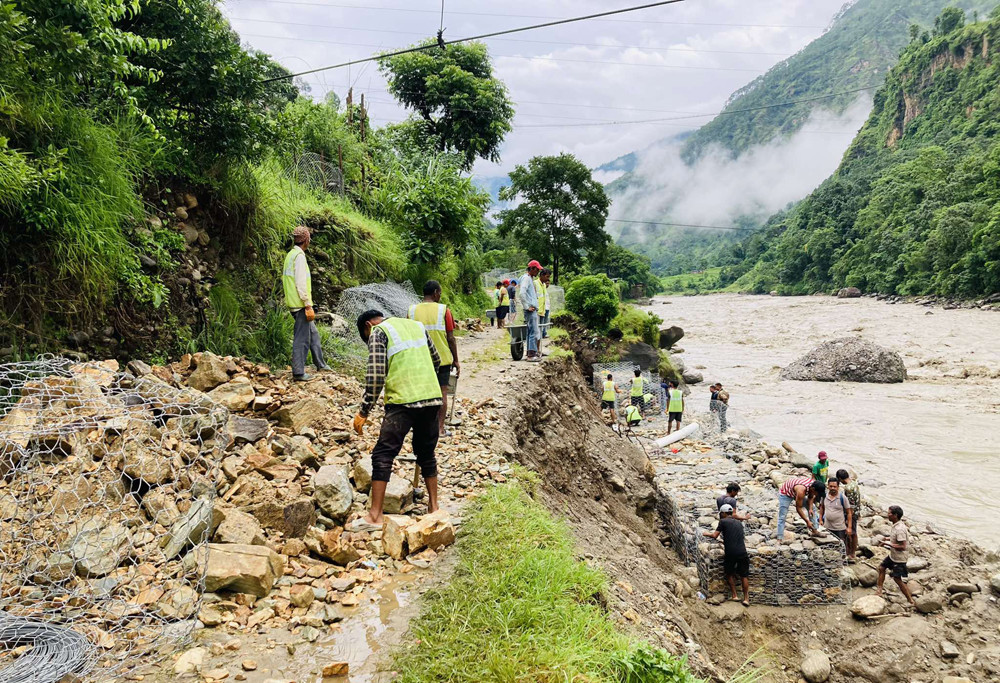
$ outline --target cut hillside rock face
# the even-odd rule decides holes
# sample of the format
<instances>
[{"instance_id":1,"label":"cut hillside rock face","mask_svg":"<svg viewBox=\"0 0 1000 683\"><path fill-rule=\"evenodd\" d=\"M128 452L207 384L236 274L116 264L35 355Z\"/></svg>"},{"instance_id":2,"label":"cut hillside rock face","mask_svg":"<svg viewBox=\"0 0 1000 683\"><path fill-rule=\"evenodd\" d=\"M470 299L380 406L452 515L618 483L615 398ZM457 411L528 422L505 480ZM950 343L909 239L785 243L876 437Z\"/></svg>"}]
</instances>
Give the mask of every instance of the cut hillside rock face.
<instances>
[{"instance_id":1,"label":"cut hillside rock face","mask_svg":"<svg viewBox=\"0 0 1000 683\"><path fill-rule=\"evenodd\" d=\"M903 382L908 376L901 355L860 337L847 337L824 343L787 367L781 373L781 378L788 380L836 382L843 381L870 383L894 383Z\"/></svg>"}]
</instances>

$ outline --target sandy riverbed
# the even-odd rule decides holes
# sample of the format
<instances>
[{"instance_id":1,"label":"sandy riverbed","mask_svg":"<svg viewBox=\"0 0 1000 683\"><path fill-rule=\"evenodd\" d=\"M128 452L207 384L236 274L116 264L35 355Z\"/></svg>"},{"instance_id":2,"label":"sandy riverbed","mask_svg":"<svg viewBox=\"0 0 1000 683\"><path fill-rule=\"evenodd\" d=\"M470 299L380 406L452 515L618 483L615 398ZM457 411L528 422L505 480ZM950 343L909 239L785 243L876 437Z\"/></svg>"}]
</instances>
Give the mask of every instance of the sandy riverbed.
<instances>
[{"instance_id":1,"label":"sandy riverbed","mask_svg":"<svg viewBox=\"0 0 1000 683\"><path fill-rule=\"evenodd\" d=\"M845 463L857 470L879 501L899 503L911 515L944 530L967 536L986 548L1000 547L1000 526L994 517L1000 490L1000 313L975 310L945 310L908 304L888 304L869 299L838 300L830 297L793 298L729 295L690 297L658 297L651 308L668 323L682 326L687 334L680 344L688 367L704 366L705 384L694 387L694 398L707 400L707 384L721 380L730 392L733 417L777 444L786 439L802 452L829 451L832 469ZM860 335L902 353L910 381L893 385L782 381L779 370L823 341L847 335Z\"/></svg>"}]
</instances>

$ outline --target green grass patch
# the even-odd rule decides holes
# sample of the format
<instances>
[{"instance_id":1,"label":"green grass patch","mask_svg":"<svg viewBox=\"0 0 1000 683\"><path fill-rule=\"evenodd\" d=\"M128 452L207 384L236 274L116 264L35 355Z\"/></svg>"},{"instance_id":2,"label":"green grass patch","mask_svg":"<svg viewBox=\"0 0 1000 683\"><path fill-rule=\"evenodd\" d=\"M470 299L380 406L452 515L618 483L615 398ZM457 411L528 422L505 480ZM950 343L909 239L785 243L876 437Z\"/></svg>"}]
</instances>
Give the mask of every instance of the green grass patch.
<instances>
[{"instance_id":1,"label":"green grass patch","mask_svg":"<svg viewBox=\"0 0 1000 683\"><path fill-rule=\"evenodd\" d=\"M394 667L403 683L466 682L576 681L634 683L687 683L695 681L683 661L620 631L600 606L600 596L607 586L604 574L576 560L571 535L565 523L552 517L540 504L530 498L520 482L493 487L472 504L459 545L459 564L449 585L427 594L423 612L411 626L412 644L395 655Z\"/></svg>"},{"instance_id":2,"label":"green grass patch","mask_svg":"<svg viewBox=\"0 0 1000 683\"><path fill-rule=\"evenodd\" d=\"M698 272L662 277L663 293L672 294L698 294L713 291L719 291L723 289L720 282L721 267L717 267Z\"/></svg>"}]
</instances>

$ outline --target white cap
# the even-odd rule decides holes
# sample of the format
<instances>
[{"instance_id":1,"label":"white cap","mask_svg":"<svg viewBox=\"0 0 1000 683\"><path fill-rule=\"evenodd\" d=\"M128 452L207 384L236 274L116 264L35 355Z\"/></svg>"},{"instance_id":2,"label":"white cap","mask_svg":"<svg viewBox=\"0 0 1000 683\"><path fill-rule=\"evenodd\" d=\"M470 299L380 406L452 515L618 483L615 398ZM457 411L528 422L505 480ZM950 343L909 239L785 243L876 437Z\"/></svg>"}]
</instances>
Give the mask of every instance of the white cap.
<instances>
[{"instance_id":1,"label":"white cap","mask_svg":"<svg viewBox=\"0 0 1000 683\"><path fill-rule=\"evenodd\" d=\"M733 506L729 504L723 504L719 509L720 513L732 513L734 510Z\"/></svg>"}]
</instances>

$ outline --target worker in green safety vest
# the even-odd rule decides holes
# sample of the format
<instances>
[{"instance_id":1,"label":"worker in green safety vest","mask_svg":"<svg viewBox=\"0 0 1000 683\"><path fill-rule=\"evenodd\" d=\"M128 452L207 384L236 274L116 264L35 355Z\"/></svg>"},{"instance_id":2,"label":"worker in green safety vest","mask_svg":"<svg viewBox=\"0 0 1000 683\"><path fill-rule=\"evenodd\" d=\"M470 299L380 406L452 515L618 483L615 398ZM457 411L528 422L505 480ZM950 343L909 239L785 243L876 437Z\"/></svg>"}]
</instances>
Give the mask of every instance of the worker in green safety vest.
<instances>
[{"instance_id":1,"label":"worker in green safety vest","mask_svg":"<svg viewBox=\"0 0 1000 683\"><path fill-rule=\"evenodd\" d=\"M412 450L427 486L428 513L438 510L436 447L438 440L438 415L442 404L441 391L437 373L442 361L428 331L417 321L395 317L385 318L381 311L369 310L359 316L357 324L360 335L368 345L369 352L363 400L353 423L354 430L361 435L370 413L384 388L385 411L377 443L372 451L372 481L369 512L346 527L351 531L376 531L382 528L385 491L391 475L394 460L401 450L405 437L412 431Z\"/></svg>"},{"instance_id":2,"label":"worker in green safety vest","mask_svg":"<svg viewBox=\"0 0 1000 683\"><path fill-rule=\"evenodd\" d=\"M667 434L671 433L672 427L675 421L677 429L680 429L684 410L684 400L683 391L679 389L676 381L672 380L668 382L667 398L668 429Z\"/></svg>"},{"instance_id":3,"label":"worker in green safety vest","mask_svg":"<svg viewBox=\"0 0 1000 683\"><path fill-rule=\"evenodd\" d=\"M628 426L633 427L638 426L642 420L642 415L637 406L633 405L626 406L625 416Z\"/></svg>"},{"instance_id":4,"label":"worker in green safety vest","mask_svg":"<svg viewBox=\"0 0 1000 683\"><path fill-rule=\"evenodd\" d=\"M430 280L423 286L424 298L423 302L410 306L407 317L423 324L441 359L441 363L438 369L438 377L442 395L442 405L439 415L439 433L450 436L445 430L444 422L447 412L449 379L453 369L456 377L460 375L460 364L456 338L454 333L455 323L450 308L440 302L443 290L437 280Z\"/></svg>"},{"instance_id":5,"label":"worker in green safety vest","mask_svg":"<svg viewBox=\"0 0 1000 683\"><path fill-rule=\"evenodd\" d=\"M297 226L293 231L294 246L286 255L283 266L282 279L285 302L294 319L294 326L292 348L292 364L293 380L307 382L310 378L305 372L306 359L310 353L318 372L329 369L324 360L319 333L314 323L315 316L311 288L311 276L305 253L311 240L310 231L306 226Z\"/></svg>"},{"instance_id":6,"label":"worker in green safety vest","mask_svg":"<svg viewBox=\"0 0 1000 683\"><path fill-rule=\"evenodd\" d=\"M630 395L630 403L638 407L641 412L642 408L644 391L644 380L641 375L641 369L637 368L634 371L634 377L631 382Z\"/></svg>"},{"instance_id":7,"label":"worker in green safety vest","mask_svg":"<svg viewBox=\"0 0 1000 683\"><path fill-rule=\"evenodd\" d=\"M603 389L601 406L602 410L610 410L611 422L616 422L617 414L615 410L616 406L616 401L617 395L620 391L614 382L612 373L608 373L603 384Z\"/></svg>"}]
</instances>

